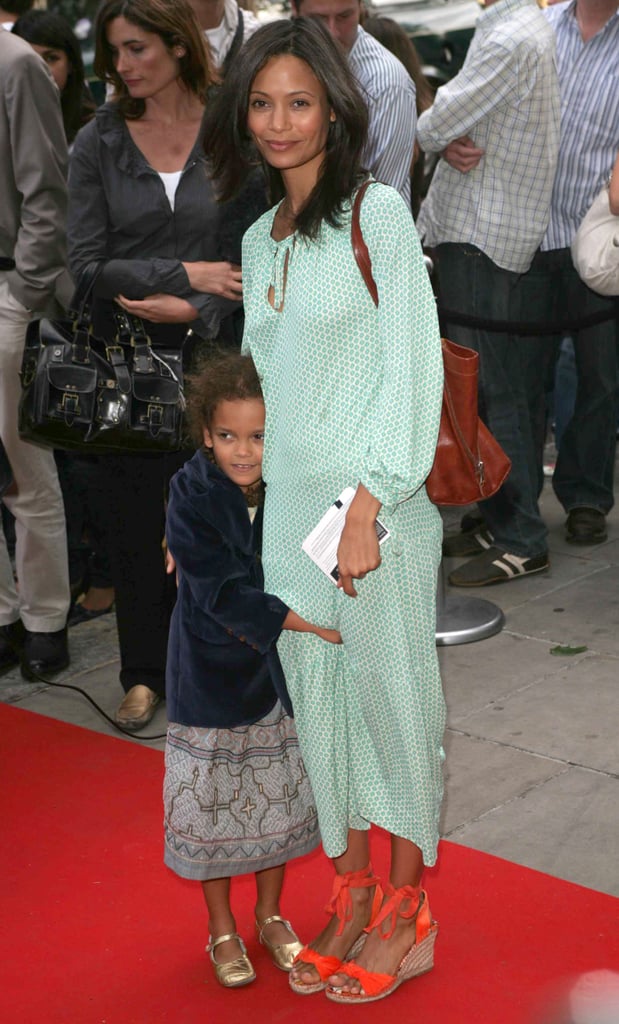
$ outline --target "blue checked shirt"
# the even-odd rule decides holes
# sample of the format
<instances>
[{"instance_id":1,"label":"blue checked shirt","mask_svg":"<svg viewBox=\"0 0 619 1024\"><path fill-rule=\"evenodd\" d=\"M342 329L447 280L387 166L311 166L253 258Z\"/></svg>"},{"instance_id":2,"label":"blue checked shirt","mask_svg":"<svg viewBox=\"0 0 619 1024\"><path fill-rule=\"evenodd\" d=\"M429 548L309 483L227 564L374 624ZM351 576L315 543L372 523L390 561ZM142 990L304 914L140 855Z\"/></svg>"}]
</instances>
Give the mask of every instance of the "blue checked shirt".
<instances>
[{"instance_id":1,"label":"blue checked shirt","mask_svg":"<svg viewBox=\"0 0 619 1024\"><path fill-rule=\"evenodd\" d=\"M414 84L404 66L372 36L360 27L356 40L348 55L349 64L368 106L369 116L368 140L362 155L363 164L377 180L396 188L410 208L410 173L416 129L416 93Z\"/></svg>"},{"instance_id":2,"label":"blue checked shirt","mask_svg":"<svg viewBox=\"0 0 619 1024\"><path fill-rule=\"evenodd\" d=\"M528 269L546 231L559 143L560 102L553 32L535 0L500 0L481 14L465 63L456 78L439 89L432 107L419 118L417 134L420 145L425 152L440 152L452 141L466 134L486 153L476 168L463 174L440 160L418 220L419 232L429 246L447 242L469 243L481 249L497 266L521 274Z\"/></svg>"},{"instance_id":3,"label":"blue checked shirt","mask_svg":"<svg viewBox=\"0 0 619 1024\"><path fill-rule=\"evenodd\" d=\"M546 250L569 247L583 218L611 172L619 149L619 11L614 14L600 31L585 44L582 39L575 16L576 0L553 6L546 11L546 16L555 31L562 111L561 139L557 171L552 198L550 223L541 247Z\"/></svg>"}]
</instances>

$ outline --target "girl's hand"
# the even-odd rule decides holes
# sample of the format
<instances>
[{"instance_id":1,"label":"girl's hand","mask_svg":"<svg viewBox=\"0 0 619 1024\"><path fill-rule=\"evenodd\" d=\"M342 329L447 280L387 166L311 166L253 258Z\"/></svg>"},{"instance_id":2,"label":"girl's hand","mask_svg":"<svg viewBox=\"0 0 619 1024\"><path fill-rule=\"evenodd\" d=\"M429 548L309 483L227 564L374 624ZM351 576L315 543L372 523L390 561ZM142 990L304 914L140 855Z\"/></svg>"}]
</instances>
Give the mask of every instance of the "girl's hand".
<instances>
[{"instance_id":1,"label":"girl's hand","mask_svg":"<svg viewBox=\"0 0 619 1024\"><path fill-rule=\"evenodd\" d=\"M319 627L314 627L313 631L314 631L316 635L326 642L338 645L342 645L342 638L340 632L334 629L323 629Z\"/></svg>"},{"instance_id":2,"label":"girl's hand","mask_svg":"<svg viewBox=\"0 0 619 1024\"><path fill-rule=\"evenodd\" d=\"M337 630L320 627L307 621L291 609L290 609L283 623L283 629L301 632L311 632L327 642L337 644L342 644L341 634Z\"/></svg>"},{"instance_id":3,"label":"girl's hand","mask_svg":"<svg viewBox=\"0 0 619 1024\"><path fill-rule=\"evenodd\" d=\"M217 295L232 300L242 300L242 274L240 266L225 262L217 262L199 261L183 263L192 288L196 291Z\"/></svg>"},{"instance_id":4,"label":"girl's hand","mask_svg":"<svg viewBox=\"0 0 619 1024\"><path fill-rule=\"evenodd\" d=\"M376 532L375 521L381 506L377 499L360 483L348 510L337 553L337 561L339 572L338 587L351 597L356 597L357 593L352 582L353 578L363 579L367 573L377 568L381 562L380 548Z\"/></svg>"},{"instance_id":5,"label":"girl's hand","mask_svg":"<svg viewBox=\"0 0 619 1024\"><path fill-rule=\"evenodd\" d=\"M175 574L175 577L177 588L179 584L179 578L178 573L176 570L176 563L172 554L167 546L167 542L164 538L164 548L165 570L166 574Z\"/></svg>"},{"instance_id":6,"label":"girl's hand","mask_svg":"<svg viewBox=\"0 0 619 1024\"><path fill-rule=\"evenodd\" d=\"M190 323L198 317L198 310L186 300L169 294L157 294L146 297L142 300L130 300L119 294L114 301L129 313L154 323Z\"/></svg>"}]
</instances>

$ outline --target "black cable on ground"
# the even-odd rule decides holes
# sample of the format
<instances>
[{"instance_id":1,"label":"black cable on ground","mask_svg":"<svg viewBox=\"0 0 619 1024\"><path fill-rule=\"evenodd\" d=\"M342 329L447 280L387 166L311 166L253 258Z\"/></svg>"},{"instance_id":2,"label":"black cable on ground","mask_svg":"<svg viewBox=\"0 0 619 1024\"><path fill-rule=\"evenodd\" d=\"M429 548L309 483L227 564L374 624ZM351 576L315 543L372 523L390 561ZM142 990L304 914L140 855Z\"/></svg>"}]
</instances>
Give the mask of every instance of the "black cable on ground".
<instances>
[{"instance_id":1,"label":"black cable on ground","mask_svg":"<svg viewBox=\"0 0 619 1024\"><path fill-rule=\"evenodd\" d=\"M166 733L146 736L129 730L121 726L99 706L96 702L86 691L79 687L71 684L54 681L42 676L28 668L28 674L34 678L28 681L36 680L48 686L68 689L81 694L95 709L99 714L119 732L133 739L144 741L149 741L162 739L166 739Z\"/></svg>"}]
</instances>

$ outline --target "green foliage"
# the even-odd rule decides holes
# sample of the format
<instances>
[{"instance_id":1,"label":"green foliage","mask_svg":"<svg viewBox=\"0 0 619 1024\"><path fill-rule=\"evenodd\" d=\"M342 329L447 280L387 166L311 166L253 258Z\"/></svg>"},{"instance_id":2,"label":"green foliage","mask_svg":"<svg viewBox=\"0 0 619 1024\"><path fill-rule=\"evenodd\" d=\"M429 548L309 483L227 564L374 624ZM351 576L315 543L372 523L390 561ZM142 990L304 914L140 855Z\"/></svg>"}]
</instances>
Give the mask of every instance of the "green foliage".
<instances>
[{"instance_id":1,"label":"green foliage","mask_svg":"<svg viewBox=\"0 0 619 1024\"><path fill-rule=\"evenodd\" d=\"M559 645L550 649L549 654L557 656L572 656L584 653L588 649L586 645L580 646L565 646Z\"/></svg>"}]
</instances>

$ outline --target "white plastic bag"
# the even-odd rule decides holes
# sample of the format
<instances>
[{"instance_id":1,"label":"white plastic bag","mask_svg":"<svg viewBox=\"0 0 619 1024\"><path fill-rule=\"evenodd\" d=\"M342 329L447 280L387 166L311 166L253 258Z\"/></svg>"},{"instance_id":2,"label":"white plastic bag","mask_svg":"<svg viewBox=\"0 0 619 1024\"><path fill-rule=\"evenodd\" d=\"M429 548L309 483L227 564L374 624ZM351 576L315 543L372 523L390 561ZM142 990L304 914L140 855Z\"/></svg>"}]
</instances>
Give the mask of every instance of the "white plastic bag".
<instances>
[{"instance_id":1,"label":"white plastic bag","mask_svg":"<svg viewBox=\"0 0 619 1024\"><path fill-rule=\"evenodd\" d=\"M581 224L571 246L572 257L576 270L583 281L594 291L605 296L619 296L619 218L610 211L608 185L597 196Z\"/></svg>"}]
</instances>

